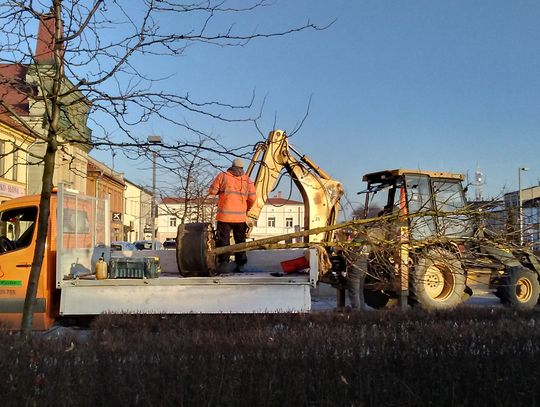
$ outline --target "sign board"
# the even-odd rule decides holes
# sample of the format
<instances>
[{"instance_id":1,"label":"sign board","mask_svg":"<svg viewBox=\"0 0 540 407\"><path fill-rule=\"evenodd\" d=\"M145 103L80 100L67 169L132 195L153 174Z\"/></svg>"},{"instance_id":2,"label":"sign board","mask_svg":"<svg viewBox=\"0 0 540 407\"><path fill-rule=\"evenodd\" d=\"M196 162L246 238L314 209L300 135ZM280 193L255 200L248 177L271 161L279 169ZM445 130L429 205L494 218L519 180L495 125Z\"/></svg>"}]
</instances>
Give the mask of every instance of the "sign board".
<instances>
[{"instance_id":1,"label":"sign board","mask_svg":"<svg viewBox=\"0 0 540 407\"><path fill-rule=\"evenodd\" d=\"M11 198L15 198L17 197L24 196L26 192L24 187L14 185L2 182L0 182L0 195Z\"/></svg>"},{"instance_id":2,"label":"sign board","mask_svg":"<svg viewBox=\"0 0 540 407\"><path fill-rule=\"evenodd\" d=\"M112 212L112 221L115 222L121 222L122 220L122 213L120 212Z\"/></svg>"}]
</instances>

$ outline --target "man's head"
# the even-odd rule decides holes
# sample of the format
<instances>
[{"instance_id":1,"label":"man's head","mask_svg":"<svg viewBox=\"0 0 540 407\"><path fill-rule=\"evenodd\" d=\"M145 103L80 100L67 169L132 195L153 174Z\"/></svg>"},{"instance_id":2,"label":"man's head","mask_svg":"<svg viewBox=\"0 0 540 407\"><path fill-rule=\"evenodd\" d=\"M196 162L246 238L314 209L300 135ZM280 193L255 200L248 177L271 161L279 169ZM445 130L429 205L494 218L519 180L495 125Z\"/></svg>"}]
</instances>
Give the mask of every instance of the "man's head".
<instances>
[{"instance_id":1,"label":"man's head","mask_svg":"<svg viewBox=\"0 0 540 407\"><path fill-rule=\"evenodd\" d=\"M235 167L239 168L243 168L244 166L243 160L239 158L237 158L232 161L232 166Z\"/></svg>"}]
</instances>

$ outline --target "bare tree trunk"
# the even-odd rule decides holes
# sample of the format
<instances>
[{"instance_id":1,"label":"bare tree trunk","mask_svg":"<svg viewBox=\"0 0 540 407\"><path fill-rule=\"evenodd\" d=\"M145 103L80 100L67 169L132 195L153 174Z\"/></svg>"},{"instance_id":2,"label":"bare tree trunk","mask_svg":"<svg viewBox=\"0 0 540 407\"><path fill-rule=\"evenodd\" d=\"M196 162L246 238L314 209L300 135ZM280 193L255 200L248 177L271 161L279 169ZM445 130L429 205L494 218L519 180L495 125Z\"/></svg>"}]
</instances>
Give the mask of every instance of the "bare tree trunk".
<instances>
[{"instance_id":1,"label":"bare tree trunk","mask_svg":"<svg viewBox=\"0 0 540 407\"><path fill-rule=\"evenodd\" d=\"M36 245L33 258L24 305L21 329L24 336L28 338L32 330L33 316L33 312L37 293L37 289L45 251L48 232L50 213L52 188L56 151L56 142L53 140L48 143L47 150L44 159L44 168L43 183L39 208Z\"/></svg>"},{"instance_id":2,"label":"bare tree trunk","mask_svg":"<svg viewBox=\"0 0 540 407\"><path fill-rule=\"evenodd\" d=\"M48 117L48 124L47 147L44 158L44 169L42 181L42 188L39 209L36 244L24 305L21 327L22 335L29 339L32 328L34 309L38 286L46 245L49 223L56 153L58 147L57 143L60 115L60 98L63 73L63 63L62 42L63 32L61 16L62 6L62 0L53 0L53 6L51 10L54 15L55 22L54 65L54 75L52 79L52 85L50 89L43 87L43 96L45 100L46 113Z\"/></svg>"}]
</instances>

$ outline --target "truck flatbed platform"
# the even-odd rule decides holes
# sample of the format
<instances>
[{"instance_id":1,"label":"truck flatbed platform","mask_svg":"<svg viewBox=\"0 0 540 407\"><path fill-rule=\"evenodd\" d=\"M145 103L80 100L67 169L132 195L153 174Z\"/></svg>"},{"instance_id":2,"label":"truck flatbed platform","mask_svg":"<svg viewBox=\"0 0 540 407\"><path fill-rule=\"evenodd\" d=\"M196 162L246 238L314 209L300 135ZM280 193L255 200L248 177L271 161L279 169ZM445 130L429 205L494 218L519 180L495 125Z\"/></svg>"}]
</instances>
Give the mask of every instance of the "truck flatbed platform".
<instances>
[{"instance_id":1,"label":"truck flatbed platform","mask_svg":"<svg viewBox=\"0 0 540 407\"><path fill-rule=\"evenodd\" d=\"M60 315L94 315L102 313L159 313L168 314L191 313L261 313L284 312L308 312L311 307L311 298L310 289L317 280L318 267L316 249L309 249L310 269L305 273L290 273L279 277L271 274L280 271L280 262L303 255L305 249L288 249L284 250L253 251L248 253L248 262L245 273L225 273L218 276L204 277L183 277L176 271L175 251L137 252L129 253L135 257L144 256L159 257L162 268L161 277L144 279L122 278L100 280L80 278L62 280L59 286L62 291L60 307Z\"/></svg>"}]
</instances>

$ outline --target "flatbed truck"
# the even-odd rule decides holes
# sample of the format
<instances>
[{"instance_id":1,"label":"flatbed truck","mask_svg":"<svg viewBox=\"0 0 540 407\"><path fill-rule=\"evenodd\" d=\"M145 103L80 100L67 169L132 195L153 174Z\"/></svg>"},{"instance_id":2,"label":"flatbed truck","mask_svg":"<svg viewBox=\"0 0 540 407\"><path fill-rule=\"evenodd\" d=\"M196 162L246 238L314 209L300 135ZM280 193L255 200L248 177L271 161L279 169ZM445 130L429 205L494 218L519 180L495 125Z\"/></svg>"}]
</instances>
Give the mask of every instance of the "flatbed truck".
<instances>
[{"instance_id":1,"label":"flatbed truck","mask_svg":"<svg viewBox=\"0 0 540 407\"><path fill-rule=\"evenodd\" d=\"M310 289L318 282L318 257L315 249L250 250L245 272L241 274L229 273L204 277L182 277L178 271L176 253L170 250L152 251L110 252L109 200L82 195L65 189L60 185L52 197L50 223L44 259L39 281L32 329L49 329L58 319L109 313L131 314L136 313L160 314L199 313L244 313L309 312L311 305ZM36 230L40 195L17 198L0 204L0 325L9 328L19 328L36 241ZM95 279L95 265L101 256L108 263L114 256L124 258L145 256L158 258L161 271L158 278L110 278L99 280ZM277 278L272 274L281 271L281 262L306 255L310 268L303 273L288 274Z\"/></svg>"}]
</instances>

